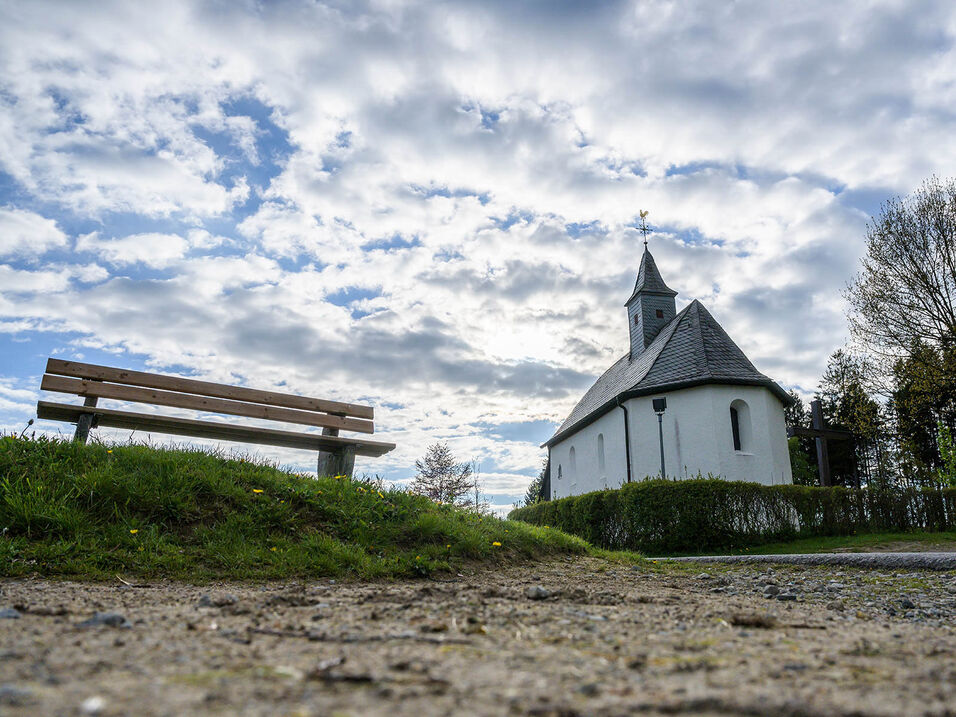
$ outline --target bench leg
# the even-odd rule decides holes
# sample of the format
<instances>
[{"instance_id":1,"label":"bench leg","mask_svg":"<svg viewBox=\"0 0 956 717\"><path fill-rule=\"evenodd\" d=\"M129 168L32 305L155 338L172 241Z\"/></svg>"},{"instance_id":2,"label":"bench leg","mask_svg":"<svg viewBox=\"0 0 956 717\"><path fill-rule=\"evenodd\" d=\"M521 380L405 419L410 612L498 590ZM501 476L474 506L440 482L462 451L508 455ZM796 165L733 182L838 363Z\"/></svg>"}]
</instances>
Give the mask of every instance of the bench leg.
<instances>
[{"instance_id":1,"label":"bench leg","mask_svg":"<svg viewBox=\"0 0 956 717\"><path fill-rule=\"evenodd\" d=\"M78 417L76 428L73 440L85 444L87 441L94 417L93 414L83 414ZM98 397L87 397L84 402L84 406L89 407L93 407L97 405Z\"/></svg>"},{"instance_id":2,"label":"bench leg","mask_svg":"<svg viewBox=\"0 0 956 717\"><path fill-rule=\"evenodd\" d=\"M317 477L324 477L346 476L351 478L354 468L355 450L354 446L345 446L332 452L320 451L318 455L317 466ZM339 436L338 428L323 428L322 435L331 436Z\"/></svg>"},{"instance_id":3,"label":"bench leg","mask_svg":"<svg viewBox=\"0 0 956 717\"><path fill-rule=\"evenodd\" d=\"M351 477L354 469L355 451L354 446L346 446L333 452L320 452L318 457L317 474L320 477L331 477L342 476Z\"/></svg>"}]
</instances>

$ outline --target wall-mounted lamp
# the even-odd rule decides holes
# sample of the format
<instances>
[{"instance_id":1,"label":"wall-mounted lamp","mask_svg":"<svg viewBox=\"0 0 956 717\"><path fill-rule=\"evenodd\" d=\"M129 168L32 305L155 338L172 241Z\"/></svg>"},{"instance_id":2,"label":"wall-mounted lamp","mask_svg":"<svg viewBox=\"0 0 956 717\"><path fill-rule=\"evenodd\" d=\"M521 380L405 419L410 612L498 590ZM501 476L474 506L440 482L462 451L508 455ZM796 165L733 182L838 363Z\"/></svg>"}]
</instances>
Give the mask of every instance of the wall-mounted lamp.
<instances>
[{"instance_id":1,"label":"wall-mounted lamp","mask_svg":"<svg viewBox=\"0 0 956 717\"><path fill-rule=\"evenodd\" d=\"M659 425L660 456L661 462L660 474L662 479L665 478L665 472L664 451L663 438L662 419L667 405L666 398L655 398L653 401L653 411L657 414Z\"/></svg>"}]
</instances>

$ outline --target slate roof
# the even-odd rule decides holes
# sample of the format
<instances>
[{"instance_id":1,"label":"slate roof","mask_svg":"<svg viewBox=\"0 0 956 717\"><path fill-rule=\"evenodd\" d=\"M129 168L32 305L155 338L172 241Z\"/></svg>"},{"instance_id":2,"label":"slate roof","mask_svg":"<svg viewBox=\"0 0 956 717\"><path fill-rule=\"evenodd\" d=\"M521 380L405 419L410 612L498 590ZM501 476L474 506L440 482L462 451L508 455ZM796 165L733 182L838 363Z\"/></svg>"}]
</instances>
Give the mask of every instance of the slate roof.
<instances>
[{"instance_id":1,"label":"slate roof","mask_svg":"<svg viewBox=\"0 0 956 717\"><path fill-rule=\"evenodd\" d=\"M551 439L543 445L550 446L596 419L617 405L617 400L705 384L736 384L766 386L787 406L792 401L783 389L768 377L760 373L701 303L695 300L668 323L642 353L632 359L627 354L610 367L585 394Z\"/></svg>"},{"instance_id":2,"label":"slate roof","mask_svg":"<svg viewBox=\"0 0 956 717\"><path fill-rule=\"evenodd\" d=\"M625 304L630 304L638 293L661 294L671 296L677 296L678 292L671 290L665 283L657 267L654 258L645 246L634 290L631 296Z\"/></svg>"}]
</instances>

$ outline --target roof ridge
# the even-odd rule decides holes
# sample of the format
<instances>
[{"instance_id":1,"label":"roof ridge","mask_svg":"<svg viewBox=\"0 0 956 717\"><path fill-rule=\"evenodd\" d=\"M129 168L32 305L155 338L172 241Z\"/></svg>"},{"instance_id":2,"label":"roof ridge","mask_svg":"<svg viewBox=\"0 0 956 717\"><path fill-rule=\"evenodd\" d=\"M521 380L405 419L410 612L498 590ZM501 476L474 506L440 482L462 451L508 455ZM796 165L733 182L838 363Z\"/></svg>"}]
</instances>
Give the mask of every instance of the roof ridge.
<instances>
[{"instance_id":1,"label":"roof ridge","mask_svg":"<svg viewBox=\"0 0 956 717\"><path fill-rule=\"evenodd\" d=\"M700 312L704 308L700 301L695 298L689 305L695 307L694 314L694 326L696 330L701 350L703 363L702 372L709 377L713 377L713 371L711 370L710 357L708 352L707 343L704 339L702 322Z\"/></svg>"}]
</instances>

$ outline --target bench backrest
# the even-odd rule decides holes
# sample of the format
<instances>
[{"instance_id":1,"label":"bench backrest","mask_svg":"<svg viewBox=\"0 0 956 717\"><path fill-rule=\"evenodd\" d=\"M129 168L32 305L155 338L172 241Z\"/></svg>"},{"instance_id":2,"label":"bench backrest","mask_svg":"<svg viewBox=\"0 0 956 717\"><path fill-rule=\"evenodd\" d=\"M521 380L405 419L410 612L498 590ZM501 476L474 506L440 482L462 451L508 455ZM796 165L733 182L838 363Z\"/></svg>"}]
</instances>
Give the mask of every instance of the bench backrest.
<instances>
[{"instance_id":1,"label":"bench backrest","mask_svg":"<svg viewBox=\"0 0 956 717\"><path fill-rule=\"evenodd\" d=\"M323 427L328 429L354 431L370 434L374 432L373 408L368 406L232 386L196 380L82 363L50 358L41 383L41 390L79 395L94 400L100 398L151 404Z\"/></svg>"}]
</instances>

